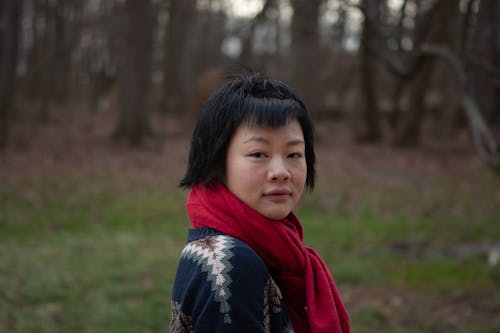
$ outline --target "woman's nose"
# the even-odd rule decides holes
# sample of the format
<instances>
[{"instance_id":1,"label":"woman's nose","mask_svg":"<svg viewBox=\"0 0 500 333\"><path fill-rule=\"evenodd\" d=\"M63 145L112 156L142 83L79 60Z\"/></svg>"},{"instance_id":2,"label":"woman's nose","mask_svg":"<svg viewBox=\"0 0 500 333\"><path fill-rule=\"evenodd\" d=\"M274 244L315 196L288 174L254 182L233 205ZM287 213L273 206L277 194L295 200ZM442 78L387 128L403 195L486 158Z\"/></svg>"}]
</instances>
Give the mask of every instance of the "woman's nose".
<instances>
[{"instance_id":1,"label":"woman's nose","mask_svg":"<svg viewBox=\"0 0 500 333\"><path fill-rule=\"evenodd\" d=\"M289 179L290 177L290 173L287 168L285 162L282 158L275 158L271 160L269 170L269 179L273 181L284 181Z\"/></svg>"}]
</instances>

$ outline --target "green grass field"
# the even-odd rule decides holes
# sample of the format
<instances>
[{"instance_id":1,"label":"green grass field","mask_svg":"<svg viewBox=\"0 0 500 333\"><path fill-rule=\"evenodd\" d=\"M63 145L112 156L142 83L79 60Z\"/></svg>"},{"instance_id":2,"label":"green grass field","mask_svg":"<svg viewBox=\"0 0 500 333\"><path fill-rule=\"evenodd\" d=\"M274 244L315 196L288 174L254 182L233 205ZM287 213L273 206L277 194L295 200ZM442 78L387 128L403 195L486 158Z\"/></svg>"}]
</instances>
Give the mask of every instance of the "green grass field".
<instances>
[{"instance_id":1,"label":"green grass field","mask_svg":"<svg viewBox=\"0 0 500 333\"><path fill-rule=\"evenodd\" d=\"M117 173L112 177L101 171L81 173L70 171L36 175L3 176L0 191L0 332L167 332L170 315L170 296L177 260L184 242L187 226L184 208L185 192L175 187L172 181L155 181L140 174ZM306 196L297 211L305 227L306 243L316 248L330 267L351 314L353 332L469 332L500 332L500 266L489 264L488 259L494 249L500 247L500 183L492 174L455 182L451 179L426 175L419 186L396 186L376 181L325 177L314 192Z\"/></svg>"}]
</instances>

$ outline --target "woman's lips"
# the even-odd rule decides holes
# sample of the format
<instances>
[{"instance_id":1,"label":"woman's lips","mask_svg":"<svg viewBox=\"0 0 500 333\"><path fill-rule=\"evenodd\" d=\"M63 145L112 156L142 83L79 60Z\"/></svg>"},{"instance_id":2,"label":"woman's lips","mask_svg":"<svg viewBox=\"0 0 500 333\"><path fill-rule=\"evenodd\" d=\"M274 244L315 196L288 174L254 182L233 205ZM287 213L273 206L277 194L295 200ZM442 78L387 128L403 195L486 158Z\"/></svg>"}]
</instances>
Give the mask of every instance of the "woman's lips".
<instances>
[{"instance_id":1,"label":"woman's lips","mask_svg":"<svg viewBox=\"0 0 500 333\"><path fill-rule=\"evenodd\" d=\"M291 191L285 190L273 190L275 191L271 191L264 193L264 197L272 201L276 201L276 202L288 200L291 196Z\"/></svg>"}]
</instances>

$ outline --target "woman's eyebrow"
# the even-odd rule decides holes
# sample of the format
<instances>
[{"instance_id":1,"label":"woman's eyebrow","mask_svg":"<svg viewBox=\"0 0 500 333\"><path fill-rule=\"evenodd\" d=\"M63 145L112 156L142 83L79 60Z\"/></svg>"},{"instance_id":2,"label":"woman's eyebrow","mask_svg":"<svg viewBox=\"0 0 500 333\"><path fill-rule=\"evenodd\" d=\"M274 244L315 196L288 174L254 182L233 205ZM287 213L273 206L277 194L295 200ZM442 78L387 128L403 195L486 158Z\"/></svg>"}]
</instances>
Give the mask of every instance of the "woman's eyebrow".
<instances>
[{"instance_id":1,"label":"woman's eyebrow","mask_svg":"<svg viewBox=\"0 0 500 333\"><path fill-rule=\"evenodd\" d=\"M287 142L287 145L290 146L300 145L305 144L305 141L301 139L293 139L295 140L291 140Z\"/></svg>"},{"instance_id":2,"label":"woman's eyebrow","mask_svg":"<svg viewBox=\"0 0 500 333\"><path fill-rule=\"evenodd\" d=\"M247 139L242 143L246 143L254 141L258 142L267 143L265 144L270 144L270 140L262 136L251 136L251 137Z\"/></svg>"},{"instance_id":3,"label":"woman's eyebrow","mask_svg":"<svg viewBox=\"0 0 500 333\"><path fill-rule=\"evenodd\" d=\"M271 143L270 140L262 136L251 136L251 137L247 139L242 143L248 143L253 141L269 144ZM300 139L293 139L285 143L289 146L293 146L305 144L304 140Z\"/></svg>"}]
</instances>

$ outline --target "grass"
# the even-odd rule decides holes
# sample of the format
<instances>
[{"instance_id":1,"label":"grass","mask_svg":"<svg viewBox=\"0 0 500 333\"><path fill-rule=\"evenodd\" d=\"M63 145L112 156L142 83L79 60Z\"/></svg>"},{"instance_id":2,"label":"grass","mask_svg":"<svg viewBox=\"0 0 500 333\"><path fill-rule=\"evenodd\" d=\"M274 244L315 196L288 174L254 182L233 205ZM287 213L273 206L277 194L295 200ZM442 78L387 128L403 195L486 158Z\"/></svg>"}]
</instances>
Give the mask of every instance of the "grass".
<instances>
[{"instance_id":1,"label":"grass","mask_svg":"<svg viewBox=\"0 0 500 333\"><path fill-rule=\"evenodd\" d=\"M158 234L119 231L114 233L106 232L64 233L18 244L12 243L2 245L2 260L0 264L4 273L0 279L0 287L3 291L1 306L3 332L114 332L158 332L165 327L165 320L168 316L168 289L172 282L171 268L175 266L180 244Z\"/></svg>"},{"instance_id":2,"label":"grass","mask_svg":"<svg viewBox=\"0 0 500 333\"><path fill-rule=\"evenodd\" d=\"M2 188L1 198L0 229L0 332L159 332L168 327L170 304L169 299L170 289L173 283L173 274L184 239L187 225L184 215L183 200L185 194L156 186L148 186L144 189L133 191L102 178L92 179L79 179L68 177L55 180L41 179L33 184L24 184L20 187Z\"/></svg>"},{"instance_id":3,"label":"grass","mask_svg":"<svg viewBox=\"0 0 500 333\"><path fill-rule=\"evenodd\" d=\"M126 174L110 178L97 173L83 176L69 173L50 177L37 177L8 182L0 188L0 332L163 332L168 330L171 288L179 254L185 239L187 224L184 209L185 194L170 183L128 178ZM495 196L499 195L497 188L492 185L457 188L442 182L428 189L413 190L366 184L371 190L352 196L362 185L342 183L335 179L337 186L333 192L320 188L302 202L297 212L304 224L307 243L315 247L332 269L341 291L362 297L347 297L355 332L439 332L451 327L460 332L493 332L499 327L494 315L500 308L500 298L482 296L498 293L494 268L488 266L484 245L499 245L500 229ZM456 324L441 321L432 315L433 304L454 306L449 299L459 299L457 311L474 311L475 306L480 313L461 318L459 312ZM424 313L407 314L410 305L397 302L376 303L394 291L403 295L403 299L421 302ZM473 305L468 304L472 300L480 300Z\"/></svg>"}]
</instances>

